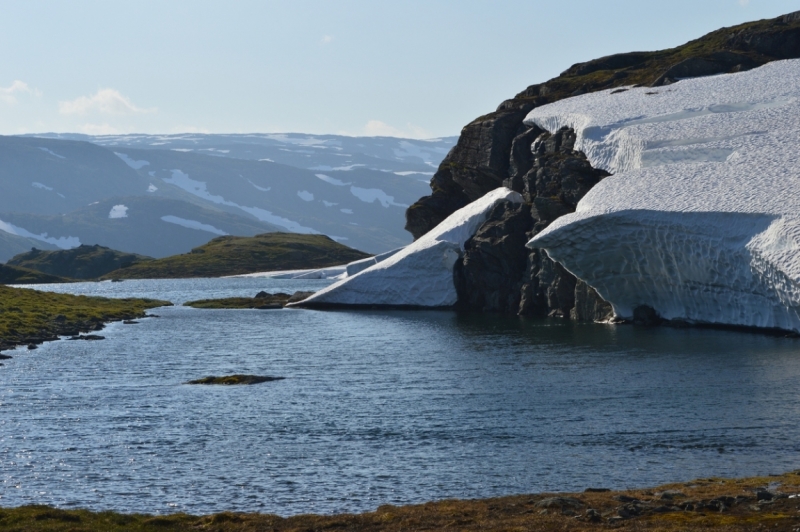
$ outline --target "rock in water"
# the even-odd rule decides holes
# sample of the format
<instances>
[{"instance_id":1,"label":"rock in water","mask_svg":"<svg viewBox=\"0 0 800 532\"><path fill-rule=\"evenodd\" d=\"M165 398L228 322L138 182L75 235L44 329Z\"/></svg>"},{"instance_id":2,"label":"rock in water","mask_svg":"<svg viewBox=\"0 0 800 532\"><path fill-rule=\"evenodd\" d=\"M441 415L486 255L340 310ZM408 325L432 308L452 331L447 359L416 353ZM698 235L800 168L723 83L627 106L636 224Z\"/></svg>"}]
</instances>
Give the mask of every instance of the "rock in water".
<instances>
[{"instance_id":1,"label":"rock in water","mask_svg":"<svg viewBox=\"0 0 800 532\"><path fill-rule=\"evenodd\" d=\"M189 381L185 384L202 385L249 385L286 379L285 377L263 376L239 374L234 375L224 376L210 376L199 379Z\"/></svg>"},{"instance_id":2,"label":"rock in water","mask_svg":"<svg viewBox=\"0 0 800 532\"><path fill-rule=\"evenodd\" d=\"M452 214L434 229L415 242L383 261L320 291L303 301L288 306L381 306L404 307L448 307L457 303L457 293L454 282L454 266L459 259L466 241L475 234L497 204L504 202L522 203L521 195L504 187L500 187Z\"/></svg>"}]
</instances>

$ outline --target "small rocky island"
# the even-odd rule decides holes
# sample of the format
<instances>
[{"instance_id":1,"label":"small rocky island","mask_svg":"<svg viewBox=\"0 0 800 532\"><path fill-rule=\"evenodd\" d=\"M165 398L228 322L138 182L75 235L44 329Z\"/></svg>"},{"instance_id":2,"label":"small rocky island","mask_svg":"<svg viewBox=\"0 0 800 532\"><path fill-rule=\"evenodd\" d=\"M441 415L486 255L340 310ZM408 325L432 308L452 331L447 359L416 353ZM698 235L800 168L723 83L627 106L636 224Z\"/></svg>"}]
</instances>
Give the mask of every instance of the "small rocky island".
<instances>
[{"instance_id":1,"label":"small rocky island","mask_svg":"<svg viewBox=\"0 0 800 532\"><path fill-rule=\"evenodd\" d=\"M211 376L189 381L185 384L198 385L249 385L280 380L284 380L286 377L264 376L238 374L226 376Z\"/></svg>"},{"instance_id":2,"label":"small rocky island","mask_svg":"<svg viewBox=\"0 0 800 532\"><path fill-rule=\"evenodd\" d=\"M202 309L256 309L263 310L280 309L288 304L301 301L312 295L314 292L297 291L293 294L279 293L271 294L261 291L254 297L236 297L213 299L208 299L189 301L182 305Z\"/></svg>"}]
</instances>

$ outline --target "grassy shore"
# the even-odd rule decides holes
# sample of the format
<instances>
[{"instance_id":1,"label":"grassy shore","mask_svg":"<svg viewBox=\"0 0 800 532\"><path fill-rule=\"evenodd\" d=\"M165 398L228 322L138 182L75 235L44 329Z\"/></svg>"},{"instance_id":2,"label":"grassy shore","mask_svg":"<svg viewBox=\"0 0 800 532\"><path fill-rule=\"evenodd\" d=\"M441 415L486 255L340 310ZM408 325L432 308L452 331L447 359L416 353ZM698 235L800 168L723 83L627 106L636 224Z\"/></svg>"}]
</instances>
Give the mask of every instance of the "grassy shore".
<instances>
[{"instance_id":1,"label":"grassy shore","mask_svg":"<svg viewBox=\"0 0 800 532\"><path fill-rule=\"evenodd\" d=\"M17 345L35 344L58 339L59 336L71 336L81 333L100 330L106 322L132 319L143 317L147 309L162 306L170 306L170 302L151 299L115 299L61 294L4 286L0 286L0 349L9 349Z\"/></svg>"},{"instance_id":2,"label":"grassy shore","mask_svg":"<svg viewBox=\"0 0 800 532\"><path fill-rule=\"evenodd\" d=\"M313 294L313 292L296 292L292 295L283 293L270 294L262 293L253 298L245 297L236 297L190 301L182 305L202 309L275 309L282 308L288 303L302 300Z\"/></svg>"},{"instance_id":3,"label":"grassy shore","mask_svg":"<svg viewBox=\"0 0 800 532\"><path fill-rule=\"evenodd\" d=\"M372 512L354 515L303 515L285 518L274 515L234 513L222 513L205 516L179 514L160 516L79 510L62 510L39 506L0 509L0 530L9 531L183 531L364 531L460 530L473 531L596 531L607 530L669 532L702 530L718 532L760 530L779 532L797 532L800 527L800 498L795 496L800 490L800 471L777 476L731 479L710 478L640 490L614 491L589 490L580 493L523 495L479 500L450 500L398 507L385 505Z\"/></svg>"}]
</instances>

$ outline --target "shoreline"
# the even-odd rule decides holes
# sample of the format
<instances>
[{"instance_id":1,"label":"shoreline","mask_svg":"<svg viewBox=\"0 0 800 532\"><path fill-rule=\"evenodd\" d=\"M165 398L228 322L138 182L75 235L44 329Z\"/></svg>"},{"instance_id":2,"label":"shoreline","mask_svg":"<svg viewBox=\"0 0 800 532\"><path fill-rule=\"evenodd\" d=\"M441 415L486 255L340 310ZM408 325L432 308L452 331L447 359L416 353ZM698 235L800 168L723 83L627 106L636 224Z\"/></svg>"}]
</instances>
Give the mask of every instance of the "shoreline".
<instances>
[{"instance_id":1,"label":"shoreline","mask_svg":"<svg viewBox=\"0 0 800 532\"><path fill-rule=\"evenodd\" d=\"M41 291L29 288L18 288L0 285L0 352L27 345L29 349L35 349L37 345L50 341L55 341L65 336L81 339L101 339L78 336L82 334L100 331L110 322L133 320L147 317L147 310L154 308L173 305L168 301L139 298L113 298L81 296Z\"/></svg>"},{"instance_id":2,"label":"shoreline","mask_svg":"<svg viewBox=\"0 0 800 532\"><path fill-rule=\"evenodd\" d=\"M374 511L357 514L318 515L308 514L283 517L272 514L224 512L200 516L179 513L163 515L143 514L125 514L109 511L68 510L36 505L0 509L0 530L54 531L69 530L198 530L231 531L269 530L276 531L305 530L391 531L410 530L556 530L579 531L615 529L666 531L693 530L730 531L764 529L779 532L796 532L800 527L800 469L780 475L739 478L705 478L648 488L613 491L600 487L590 487L580 493L543 493L470 500L446 500L401 506L382 505Z\"/></svg>"}]
</instances>

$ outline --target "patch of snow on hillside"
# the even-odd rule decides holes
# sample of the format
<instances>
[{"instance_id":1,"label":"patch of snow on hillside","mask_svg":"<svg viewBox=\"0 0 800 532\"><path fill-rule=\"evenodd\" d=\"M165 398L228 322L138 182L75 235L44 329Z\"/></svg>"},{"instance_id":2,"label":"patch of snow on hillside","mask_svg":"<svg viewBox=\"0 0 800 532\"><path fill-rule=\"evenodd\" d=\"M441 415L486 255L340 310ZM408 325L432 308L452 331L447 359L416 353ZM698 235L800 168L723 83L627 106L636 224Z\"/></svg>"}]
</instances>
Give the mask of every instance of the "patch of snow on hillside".
<instances>
[{"instance_id":1,"label":"patch of snow on hillside","mask_svg":"<svg viewBox=\"0 0 800 532\"><path fill-rule=\"evenodd\" d=\"M252 186L258 190L263 192L267 192L271 190L271 187L262 187L258 185L255 184L252 180L248 179L247 180Z\"/></svg>"},{"instance_id":2,"label":"patch of snow on hillside","mask_svg":"<svg viewBox=\"0 0 800 532\"><path fill-rule=\"evenodd\" d=\"M393 148L393 152L398 159L415 158L420 158L423 162L428 163L433 159L437 159L438 160L447 153L448 149L441 147L427 147L424 149L408 141L400 141L399 146L401 148ZM431 152L435 153L437 156L433 156Z\"/></svg>"},{"instance_id":3,"label":"patch of snow on hillside","mask_svg":"<svg viewBox=\"0 0 800 532\"><path fill-rule=\"evenodd\" d=\"M127 206L120 204L113 206L109 213L108 218L110 219L127 218L128 216L127 214L128 208Z\"/></svg>"},{"instance_id":4,"label":"patch of snow on hillside","mask_svg":"<svg viewBox=\"0 0 800 532\"><path fill-rule=\"evenodd\" d=\"M303 190L297 192L298 197L299 197L303 200L309 202L314 200L314 195L310 192Z\"/></svg>"},{"instance_id":5,"label":"patch of snow on hillside","mask_svg":"<svg viewBox=\"0 0 800 532\"><path fill-rule=\"evenodd\" d=\"M396 172L392 172L396 175L402 176L419 175L424 175L433 176L434 172L409 171L394 171Z\"/></svg>"},{"instance_id":6,"label":"patch of snow on hillside","mask_svg":"<svg viewBox=\"0 0 800 532\"><path fill-rule=\"evenodd\" d=\"M207 232L222 236L228 235L229 234L211 225L202 223L198 221L186 219L171 215L161 217L162 221L182 226L183 227Z\"/></svg>"},{"instance_id":7,"label":"patch of snow on hillside","mask_svg":"<svg viewBox=\"0 0 800 532\"><path fill-rule=\"evenodd\" d=\"M365 164L352 164L352 165L333 167L326 165L321 165L309 168L310 170L317 171L350 171L358 167L365 167Z\"/></svg>"},{"instance_id":8,"label":"patch of snow on hillside","mask_svg":"<svg viewBox=\"0 0 800 532\"><path fill-rule=\"evenodd\" d=\"M51 244L62 249L71 249L81 245L80 238L71 236L55 238L56 237L49 237L47 232L39 234L34 234L25 229L0 220L0 230L13 235L33 239Z\"/></svg>"},{"instance_id":9,"label":"patch of snow on hillside","mask_svg":"<svg viewBox=\"0 0 800 532\"><path fill-rule=\"evenodd\" d=\"M335 178L333 178L324 174L315 174L316 177L330 184L338 186L346 186L352 183L347 183Z\"/></svg>"},{"instance_id":10,"label":"patch of snow on hillside","mask_svg":"<svg viewBox=\"0 0 800 532\"><path fill-rule=\"evenodd\" d=\"M338 205L338 203L326 201L327 200L322 200L323 204L327 207Z\"/></svg>"},{"instance_id":11,"label":"patch of snow on hillside","mask_svg":"<svg viewBox=\"0 0 800 532\"><path fill-rule=\"evenodd\" d=\"M153 183L149 184L147 191L150 193L156 192L158 189Z\"/></svg>"},{"instance_id":12,"label":"patch of snow on hillside","mask_svg":"<svg viewBox=\"0 0 800 532\"><path fill-rule=\"evenodd\" d=\"M231 201L226 200L221 196L212 194L207 190L207 186L205 182L197 181L190 178L189 175L178 169L172 169L172 177L162 180L165 182L176 186L190 193L213 203L226 205L235 207L250 214L259 220L278 225L287 229L291 232L306 234L319 234L319 231L302 225L294 221L278 216L267 210L257 207L251 207L243 206Z\"/></svg>"},{"instance_id":13,"label":"patch of snow on hillside","mask_svg":"<svg viewBox=\"0 0 800 532\"><path fill-rule=\"evenodd\" d=\"M49 191L53 191L54 189L53 188L38 182L32 182L32 186L35 188L41 189Z\"/></svg>"},{"instance_id":14,"label":"patch of snow on hillside","mask_svg":"<svg viewBox=\"0 0 800 532\"><path fill-rule=\"evenodd\" d=\"M39 149L51 155L61 159L65 159L67 158L61 155L60 155L45 147L39 147Z\"/></svg>"},{"instance_id":15,"label":"patch of snow on hillside","mask_svg":"<svg viewBox=\"0 0 800 532\"><path fill-rule=\"evenodd\" d=\"M773 62L748 72L693 79L658 88L632 88L616 95L606 91L572 98L534 109L525 120L551 131L567 126L577 130L576 148L585 152L593 165L616 173L600 182L579 202L576 212L560 218L531 240L528 246L546 249L548 255L594 288L613 305L616 315L631 318L635 306L651 305L663 318L800 331L800 155L796 148L800 143L800 60Z\"/></svg>"},{"instance_id":16,"label":"patch of snow on hillside","mask_svg":"<svg viewBox=\"0 0 800 532\"><path fill-rule=\"evenodd\" d=\"M340 212L347 214L353 214L353 210L345 208L339 210L342 211Z\"/></svg>"},{"instance_id":17,"label":"patch of snow on hillside","mask_svg":"<svg viewBox=\"0 0 800 532\"><path fill-rule=\"evenodd\" d=\"M453 276L453 268L463 250L463 245L485 221L493 207L501 201L523 202L522 195L505 188L498 188L452 214L436 227L414 242L386 259L323 289L299 304L304 305L374 305L428 307L445 307L454 305L458 299Z\"/></svg>"},{"instance_id":18,"label":"patch of snow on hillside","mask_svg":"<svg viewBox=\"0 0 800 532\"><path fill-rule=\"evenodd\" d=\"M352 194L362 201L367 203L371 203L375 201L379 201L383 207L387 208L391 206L406 208L408 208L408 205L394 202L394 196L390 196L380 189L369 189L352 186L350 190Z\"/></svg>"},{"instance_id":19,"label":"patch of snow on hillside","mask_svg":"<svg viewBox=\"0 0 800 532\"><path fill-rule=\"evenodd\" d=\"M150 164L147 160L134 160L127 155L123 153L117 152L112 152L121 159L130 167L136 170L142 169L141 168Z\"/></svg>"}]
</instances>

